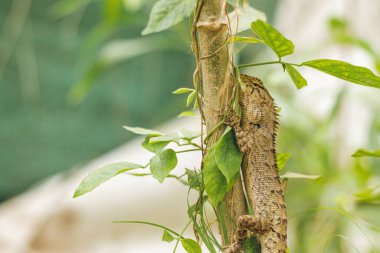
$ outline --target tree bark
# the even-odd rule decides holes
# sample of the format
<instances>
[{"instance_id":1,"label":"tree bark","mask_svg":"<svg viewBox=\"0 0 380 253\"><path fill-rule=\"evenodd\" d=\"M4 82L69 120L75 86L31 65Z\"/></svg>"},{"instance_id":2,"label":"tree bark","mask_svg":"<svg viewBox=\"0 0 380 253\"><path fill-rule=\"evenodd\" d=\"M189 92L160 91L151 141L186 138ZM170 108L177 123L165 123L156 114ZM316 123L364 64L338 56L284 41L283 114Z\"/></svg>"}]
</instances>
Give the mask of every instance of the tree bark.
<instances>
[{"instance_id":1,"label":"tree bark","mask_svg":"<svg viewBox=\"0 0 380 253\"><path fill-rule=\"evenodd\" d=\"M228 106L228 102L231 97L234 79L230 72L230 65L227 38L228 38L228 29L225 8L225 1L221 0L198 0L200 8L200 15L196 24L197 28L199 54L200 78L202 82L203 96L203 100L202 107L206 125L207 132L210 132L221 120L225 111ZM222 211L218 208L219 229L222 236L222 244L226 245L232 242L236 228L235 220L240 216L248 213L242 183L239 178L229 194L227 194L222 202L221 207ZM224 130L223 125L208 138L207 149L217 142ZM222 223L224 219L227 231L227 235L223 233Z\"/></svg>"}]
</instances>

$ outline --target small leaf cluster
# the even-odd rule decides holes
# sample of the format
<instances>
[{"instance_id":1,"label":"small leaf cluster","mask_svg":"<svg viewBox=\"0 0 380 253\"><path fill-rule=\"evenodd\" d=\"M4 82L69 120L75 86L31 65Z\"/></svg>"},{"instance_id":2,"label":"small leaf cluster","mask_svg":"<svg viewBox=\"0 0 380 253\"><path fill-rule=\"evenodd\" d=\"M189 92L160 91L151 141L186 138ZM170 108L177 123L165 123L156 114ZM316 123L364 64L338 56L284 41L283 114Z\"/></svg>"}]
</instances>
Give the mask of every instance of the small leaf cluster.
<instances>
[{"instance_id":1,"label":"small leaf cluster","mask_svg":"<svg viewBox=\"0 0 380 253\"><path fill-rule=\"evenodd\" d=\"M197 95L197 91L195 89L187 88L179 88L172 93L174 94L178 94L176 95L189 93L186 99L186 107L190 107L193 103L192 110L190 111L184 111L179 114L178 117L190 116L194 116L196 115L194 111L197 109L198 105Z\"/></svg>"},{"instance_id":2,"label":"small leaf cluster","mask_svg":"<svg viewBox=\"0 0 380 253\"><path fill-rule=\"evenodd\" d=\"M170 173L176 166L178 162L177 153L200 151L201 147L193 141L201 135L196 132L188 130L183 130L179 133L163 133L159 131L137 127L132 127L124 126L125 129L138 135L144 135L145 137L141 145L145 149L155 154L146 165L144 165L128 162L121 162L108 165L91 172L86 178L84 178L74 193L74 197L78 197L91 191L108 180L119 174L133 170L150 168L150 173L146 174L131 174L138 176L147 175L151 175L161 183L168 177L180 179L180 178L174 175L170 175ZM190 149L175 150L167 147L170 143L174 143L178 146L183 147L193 147Z\"/></svg>"}]
</instances>

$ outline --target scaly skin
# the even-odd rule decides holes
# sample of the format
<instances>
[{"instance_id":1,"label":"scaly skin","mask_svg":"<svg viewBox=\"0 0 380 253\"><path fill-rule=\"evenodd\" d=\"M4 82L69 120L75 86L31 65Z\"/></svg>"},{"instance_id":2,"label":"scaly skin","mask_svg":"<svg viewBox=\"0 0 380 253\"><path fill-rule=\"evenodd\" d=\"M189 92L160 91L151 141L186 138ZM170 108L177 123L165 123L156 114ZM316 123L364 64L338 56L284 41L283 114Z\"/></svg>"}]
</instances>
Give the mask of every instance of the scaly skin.
<instances>
[{"instance_id":1,"label":"scaly skin","mask_svg":"<svg viewBox=\"0 0 380 253\"><path fill-rule=\"evenodd\" d=\"M245 239L247 238L248 230L258 237L261 247L261 253L286 253L287 245L287 216L285 202L277 168L275 142L276 142L277 118L276 107L270 95L260 79L241 74L240 78L247 87L240 94L240 103L242 111L242 115L241 119L236 113L232 113L227 121L234 129L238 145L241 151L245 154L242 167L244 180L248 198L253 208L254 216L245 215L239 218L235 240L229 248L224 251L226 253L233 253L241 251Z\"/></svg>"}]
</instances>

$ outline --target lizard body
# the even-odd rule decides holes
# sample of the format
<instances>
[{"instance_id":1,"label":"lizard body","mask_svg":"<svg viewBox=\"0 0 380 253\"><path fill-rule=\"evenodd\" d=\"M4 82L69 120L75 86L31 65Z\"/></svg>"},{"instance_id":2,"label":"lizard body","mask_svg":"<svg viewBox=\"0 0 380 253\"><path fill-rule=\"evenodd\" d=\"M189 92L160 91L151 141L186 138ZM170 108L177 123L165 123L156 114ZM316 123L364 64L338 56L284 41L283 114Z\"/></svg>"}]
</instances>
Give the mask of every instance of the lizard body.
<instances>
[{"instance_id":1,"label":"lizard body","mask_svg":"<svg viewBox=\"0 0 380 253\"><path fill-rule=\"evenodd\" d=\"M234 111L227 121L233 127L238 145L244 156L242 167L244 181L248 198L253 208L253 216L246 215L239 217L237 231L235 237L235 241L224 253L231 253L240 252L247 237L248 230L258 237L261 247L261 253L286 253L287 245L287 216L285 202L277 168L275 142L276 142L277 118L276 107L272 98L260 79L241 74L240 79L246 84L246 88L240 92L239 100L242 112L241 119Z\"/></svg>"}]
</instances>

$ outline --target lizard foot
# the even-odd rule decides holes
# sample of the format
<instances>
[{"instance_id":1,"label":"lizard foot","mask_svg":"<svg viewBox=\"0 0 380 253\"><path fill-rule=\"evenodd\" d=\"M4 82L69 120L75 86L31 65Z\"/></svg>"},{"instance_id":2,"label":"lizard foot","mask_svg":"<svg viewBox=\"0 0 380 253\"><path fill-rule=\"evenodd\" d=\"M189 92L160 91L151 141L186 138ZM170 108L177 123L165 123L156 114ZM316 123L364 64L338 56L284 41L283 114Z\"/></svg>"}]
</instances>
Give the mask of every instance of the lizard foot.
<instances>
[{"instance_id":1,"label":"lizard foot","mask_svg":"<svg viewBox=\"0 0 380 253\"><path fill-rule=\"evenodd\" d=\"M240 123L240 116L233 110L231 110L231 111L227 116L224 122L227 125L231 126L234 130L237 143L241 152L245 154L249 152L251 144L249 137L248 139L248 134L241 128Z\"/></svg>"},{"instance_id":2,"label":"lizard foot","mask_svg":"<svg viewBox=\"0 0 380 253\"><path fill-rule=\"evenodd\" d=\"M230 126L234 128L237 126L240 126L240 116L232 109L228 114L225 120L225 124Z\"/></svg>"}]
</instances>

